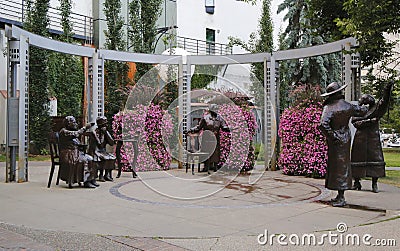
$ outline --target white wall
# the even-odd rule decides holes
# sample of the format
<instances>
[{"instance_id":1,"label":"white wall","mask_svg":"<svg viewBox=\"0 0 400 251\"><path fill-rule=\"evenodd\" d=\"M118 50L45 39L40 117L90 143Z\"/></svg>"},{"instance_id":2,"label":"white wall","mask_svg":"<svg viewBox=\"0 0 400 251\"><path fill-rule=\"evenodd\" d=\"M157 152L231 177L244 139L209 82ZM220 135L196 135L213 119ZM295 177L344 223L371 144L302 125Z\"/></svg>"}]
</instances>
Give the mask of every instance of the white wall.
<instances>
[{"instance_id":1,"label":"white wall","mask_svg":"<svg viewBox=\"0 0 400 251\"><path fill-rule=\"evenodd\" d=\"M215 9L214 14L208 14L205 10L205 0L177 0L177 22L178 28L177 30L178 36L188 37L200 40L206 40L206 28L213 29L216 31L216 43L221 43L226 44L229 42L228 37L230 36L237 37L245 41L248 41L249 35L257 30L258 20L261 13L260 2L255 6L241 1L231 0L215 0ZM234 53L243 53L244 51L238 48L234 48Z\"/></svg>"},{"instance_id":2,"label":"white wall","mask_svg":"<svg viewBox=\"0 0 400 251\"><path fill-rule=\"evenodd\" d=\"M88 16L92 16L92 2L94 1L88 0L72 0L72 12ZM60 6L59 0L50 0L50 6L54 8Z\"/></svg>"}]
</instances>

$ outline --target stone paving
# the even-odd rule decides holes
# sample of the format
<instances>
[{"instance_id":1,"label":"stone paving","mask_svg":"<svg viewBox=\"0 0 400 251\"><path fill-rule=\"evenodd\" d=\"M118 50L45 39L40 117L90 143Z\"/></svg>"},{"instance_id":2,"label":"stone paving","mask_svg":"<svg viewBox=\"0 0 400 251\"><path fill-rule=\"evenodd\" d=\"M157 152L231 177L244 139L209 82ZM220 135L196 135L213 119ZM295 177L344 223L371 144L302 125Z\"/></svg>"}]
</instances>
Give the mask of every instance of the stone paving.
<instances>
[{"instance_id":1,"label":"stone paving","mask_svg":"<svg viewBox=\"0 0 400 251\"><path fill-rule=\"evenodd\" d=\"M324 180L282 175L279 171L262 173L260 169L255 170L252 175L238 176L225 172L217 172L209 176L205 173L186 174L183 169L173 169L166 172L151 172L139 173L139 179L132 179L130 173L123 173L122 177L111 182L101 183L100 187L95 189L85 189L77 186L69 190L63 181L56 187L54 179L50 189L46 188L50 164L46 162L30 162L29 183L0 183L0 249L33 250L208 250L266 250L258 244L257 237L265 232L272 233L322 233L335 230L339 223L345 223L350 231L361 231L364 226L375 226L367 229L380 238L389 237L398 238L398 233L389 232L392 226L400 227L400 188L379 183L380 193L376 194L369 191L371 184L367 179L362 181L363 191L347 191L345 195L349 206L342 208L331 207L328 202L336 194L324 188ZM5 181L4 163L0 163L0 180Z\"/></svg>"}]
</instances>

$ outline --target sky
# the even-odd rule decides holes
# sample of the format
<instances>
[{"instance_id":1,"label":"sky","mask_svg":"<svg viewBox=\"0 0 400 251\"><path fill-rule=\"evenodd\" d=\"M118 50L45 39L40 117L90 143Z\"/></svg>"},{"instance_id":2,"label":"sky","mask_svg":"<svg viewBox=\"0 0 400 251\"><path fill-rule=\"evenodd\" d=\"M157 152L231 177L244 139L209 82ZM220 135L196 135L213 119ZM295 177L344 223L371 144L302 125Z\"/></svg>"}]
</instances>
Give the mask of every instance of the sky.
<instances>
[{"instance_id":1,"label":"sky","mask_svg":"<svg viewBox=\"0 0 400 251\"><path fill-rule=\"evenodd\" d=\"M273 31L274 43L275 49L277 49L278 43L278 39L280 30L282 30L282 31L286 28L287 24L287 22L284 22L283 19L286 12L285 11L281 13L278 15L277 13L278 5L284 1L282 0L271 0L271 15L273 23Z\"/></svg>"}]
</instances>

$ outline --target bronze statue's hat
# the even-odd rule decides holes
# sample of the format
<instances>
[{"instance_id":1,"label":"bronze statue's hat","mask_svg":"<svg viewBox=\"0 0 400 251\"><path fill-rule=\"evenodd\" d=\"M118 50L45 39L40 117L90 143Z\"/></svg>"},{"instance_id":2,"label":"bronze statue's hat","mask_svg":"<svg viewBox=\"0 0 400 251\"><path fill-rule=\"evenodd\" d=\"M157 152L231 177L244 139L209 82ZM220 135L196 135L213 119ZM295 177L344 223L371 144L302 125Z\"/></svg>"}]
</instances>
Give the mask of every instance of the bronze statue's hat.
<instances>
[{"instance_id":1,"label":"bronze statue's hat","mask_svg":"<svg viewBox=\"0 0 400 251\"><path fill-rule=\"evenodd\" d=\"M334 83L329 84L326 89L326 93L320 95L323 97L328 96L329 96L338 92L342 90L347 87L347 84L343 85L339 85L341 84L337 82L332 82Z\"/></svg>"},{"instance_id":2,"label":"bronze statue's hat","mask_svg":"<svg viewBox=\"0 0 400 251\"><path fill-rule=\"evenodd\" d=\"M96 122L97 126L102 126L106 124L107 124L107 118L104 116L99 116L98 118L97 116Z\"/></svg>"}]
</instances>

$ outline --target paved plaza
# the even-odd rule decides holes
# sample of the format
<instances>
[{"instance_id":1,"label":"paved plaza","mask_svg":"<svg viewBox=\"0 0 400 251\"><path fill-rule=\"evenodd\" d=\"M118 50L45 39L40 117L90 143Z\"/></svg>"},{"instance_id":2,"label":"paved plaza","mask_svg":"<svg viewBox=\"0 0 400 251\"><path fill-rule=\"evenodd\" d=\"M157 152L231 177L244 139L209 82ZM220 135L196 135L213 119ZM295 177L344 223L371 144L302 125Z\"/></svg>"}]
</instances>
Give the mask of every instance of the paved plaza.
<instances>
[{"instance_id":1,"label":"paved plaza","mask_svg":"<svg viewBox=\"0 0 400 251\"><path fill-rule=\"evenodd\" d=\"M123 173L121 177L113 182L100 183L100 187L95 189L82 188L77 185L72 189L68 189L65 182L60 181L60 185L56 186L54 177L51 188L46 188L50 166L50 162L29 162L29 183L5 183L5 162L0 164L0 250L204 250L244 250L317 249L340 250L347 249L396 250L392 242L400 246L400 188L379 183L380 194L370 192L371 182L367 180L362 181L363 189L359 191L347 191L345 195L348 205L343 208L334 208L327 203L337 194L324 188L324 180L293 176L282 175L280 171L261 172L261 166L250 175L235 176L231 173L223 172L212 173L209 177L206 173L186 173L184 169L174 169L164 172L141 172L138 179L131 179L131 173ZM357 244L352 243L340 243L340 235L344 238L351 234L358 235L362 238L371 234L371 240ZM319 244L296 243L296 236L301 237L306 234L313 234ZM329 233L339 235L338 243L322 236ZM371 246L376 240L385 241L386 247ZM288 238L279 241L274 235L282 234Z\"/></svg>"}]
</instances>

